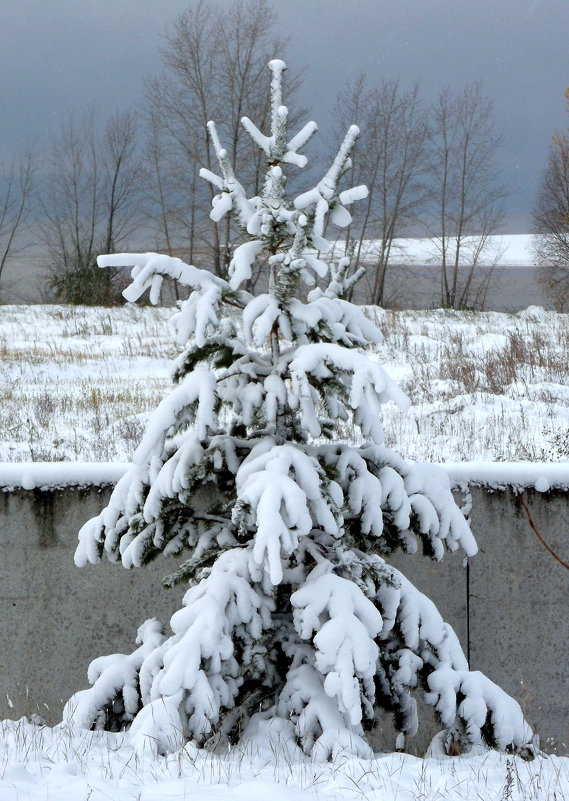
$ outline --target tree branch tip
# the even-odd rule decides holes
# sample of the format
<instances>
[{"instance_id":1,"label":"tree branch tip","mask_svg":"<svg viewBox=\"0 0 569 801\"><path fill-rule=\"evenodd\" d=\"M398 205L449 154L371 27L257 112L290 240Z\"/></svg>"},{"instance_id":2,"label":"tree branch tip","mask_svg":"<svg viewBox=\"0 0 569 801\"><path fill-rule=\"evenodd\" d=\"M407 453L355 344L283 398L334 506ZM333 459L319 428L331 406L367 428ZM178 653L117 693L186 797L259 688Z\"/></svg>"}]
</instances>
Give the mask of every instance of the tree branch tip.
<instances>
[{"instance_id":1,"label":"tree branch tip","mask_svg":"<svg viewBox=\"0 0 569 801\"><path fill-rule=\"evenodd\" d=\"M268 66L270 70L274 73L279 73L287 69L287 67L284 61L280 59L274 59L268 62Z\"/></svg>"}]
</instances>

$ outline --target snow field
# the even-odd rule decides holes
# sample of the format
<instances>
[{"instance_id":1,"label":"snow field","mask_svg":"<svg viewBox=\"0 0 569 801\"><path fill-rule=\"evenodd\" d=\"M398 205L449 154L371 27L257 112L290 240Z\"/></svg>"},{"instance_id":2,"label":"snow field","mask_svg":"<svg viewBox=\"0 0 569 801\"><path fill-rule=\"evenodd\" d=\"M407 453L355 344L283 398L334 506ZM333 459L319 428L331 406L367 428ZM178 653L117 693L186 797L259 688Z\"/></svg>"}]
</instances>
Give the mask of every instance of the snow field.
<instances>
[{"instance_id":1,"label":"snow field","mask_svg":"<svg viewBox=\"0 0 569 801\"><path fill-rule=\"evenodd\" d=\"M370 309L372 320L380 314L380 327L385 337L385 346L377 350L384 367L411 399L412 405L406 413L391 406L383 408L387 445L396 449L405 459L432 462L458 461L565 461L569 456L569 364L565 356L569 343L569 317L534 307L513 315L494 312L457 312L444 310L389 312Z\"/></svg>"},{"instance_id":2,"label":"snow field","mask_svg":"<svg viewBox=\"0 0 569 801\"><path fill-rule=\"evenodd\" d=\"M430 311L382 311L370 307L369 313L382 329L386 342L375 348L378 360L413 401L404 413L391 403L382 408L386 442L406 459L420 461L567 461L569 455L569 316L532 308L518 314ZM109 309L62 306L0 306L0 462L45 461L130 461L144 430L147 415L171 389L170 361L177 352L168 309L130 306Z\"/></svg>"},{"instance_id":3,"label":"snow field","mask_svg":"<svg viewBox=\"0 0 569 801\"><path fill-rule=\"evenodd\" d=\"M189 745L171 756L154 758L137 756L128 742L127 735L96 732L73 733L64 727L49 728L23 720L0 722L0 798L4 801L203 801L210 799L248 801L297 801L349 799L355 801L544 801L569 799L569 759L552 756L527 763L518 758L481 749L467 757L449 757L438 755L435 743L433 756L423 759L397 753L379 754L370 760L340 758L332 763L322 763L288 754L279 746L278 739L264 735L226 753L215 754Z\"/></svg>"},{"instance_id":4,"label":"snow field","mask_svg":"<svg viewBox=\"0 0 569 801\"><path fill-rule=\"evenodd\" d=\"M169 362L176 351L168 322L171 310L129 307L109 309L62 306L1 306L0 311L0 358L2 365L0 380L0 461L123 461L130 458L143 433L147 413L153 409L165 395L170 382Z\"/></svg>"}]
</instances>

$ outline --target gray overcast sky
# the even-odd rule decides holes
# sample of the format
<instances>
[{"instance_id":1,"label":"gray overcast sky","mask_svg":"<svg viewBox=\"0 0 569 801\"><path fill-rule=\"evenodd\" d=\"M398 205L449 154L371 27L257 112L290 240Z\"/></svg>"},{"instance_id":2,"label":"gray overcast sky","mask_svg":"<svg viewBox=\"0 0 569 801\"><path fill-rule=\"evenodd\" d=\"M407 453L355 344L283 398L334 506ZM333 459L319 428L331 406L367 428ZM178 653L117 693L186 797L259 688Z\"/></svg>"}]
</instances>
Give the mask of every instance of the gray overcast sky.
<instances>
[{"instance_id":1,"label":"gray overcast sky","mask_svg":"<svg viewBox=\"0 0 569 801\"><path fill-rule=\"evenodd\" d=\"M496 125L505 138L500 160L504 180L510 190L508 230L515 233L528 228L530 210L543 168L552 131L569 125L563 94L569 83L569 0L325 0L283 0L277 4L281 33L292 37L287 59L291 70L307 65L303 98L321 124L333 105L338 87L362 71L374 78L398 78L405 87L419 81L424 99L432 100L447 83L459 91L467 84L482 79L486 94L494 100ZM0 59L2 121L0 153L5 157L26 140L42 142L71 108L79 111L94 104L100 111L134 107L144 101L143 79L160 71L159 40L168 23L191 4L191 0L1 0Z\"/></svg>"}]
</instances>

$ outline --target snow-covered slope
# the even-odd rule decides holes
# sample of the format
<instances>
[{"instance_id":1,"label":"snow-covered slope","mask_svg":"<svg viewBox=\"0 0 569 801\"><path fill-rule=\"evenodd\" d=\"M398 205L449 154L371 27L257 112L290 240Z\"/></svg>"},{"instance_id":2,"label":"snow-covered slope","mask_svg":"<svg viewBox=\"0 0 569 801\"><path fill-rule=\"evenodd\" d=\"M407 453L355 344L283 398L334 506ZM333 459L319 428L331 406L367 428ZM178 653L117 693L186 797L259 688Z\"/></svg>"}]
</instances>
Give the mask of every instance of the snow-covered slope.
<instances>
[{"instance_id":1,"label":"snow-covered slope","mask_svg":"<svg viewBox=\"0 0 569 801\"><path fill-rule=\"evenodd\" d=\"M536 262L533 249L535 236L528 234L519 235L495 235L488 237L487 244L480 257L479 264L486 266L535 266ZM421 238L403 238L394 240L395 253L393 263L420 264L430 264L437 263L440 259L440 243L437 239ZM476 238L463 242L463 263L467 263L471 251L476 247L478 242ZM449 249L453 252L453 238L449 237ZM368 247L369 251L373 251L375 244L370 241Z\"/></svg>"}]
</instances>

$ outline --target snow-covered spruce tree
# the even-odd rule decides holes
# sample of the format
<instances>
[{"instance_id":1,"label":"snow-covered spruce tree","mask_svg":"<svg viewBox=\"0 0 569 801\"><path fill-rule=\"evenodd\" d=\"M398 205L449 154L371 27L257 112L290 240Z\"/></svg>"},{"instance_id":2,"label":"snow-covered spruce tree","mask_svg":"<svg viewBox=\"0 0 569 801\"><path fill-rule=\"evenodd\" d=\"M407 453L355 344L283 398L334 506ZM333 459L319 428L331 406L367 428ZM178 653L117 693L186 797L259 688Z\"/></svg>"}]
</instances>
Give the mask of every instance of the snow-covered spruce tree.
<instances>
[{"instance_id":1,"label":"snow-covered spruce tree","mask_svg":"<svg viewBox=\"0 0 569 801\"><path fill-rule=\"evenodd\" d=\"M217 188L212 219L234 213L248 239L235 250L228 282L176 259L156 254L127 254L99 257L100 266L135 266L125 297L134 302L147 288L156 303L163 278L173 278L191 290L173 319L182 351L174 366L175 389L158 407L135 454L133 465L116 487L106 509L81 529L76 557L78 566L106 557L129 568L141 567L160 554L189 553L167 584L189 583L182 608L173 615L169 637L154 619L142 624L135 653L97 658L89 668L90 689L77 693L66 705L64 719L84 727L130 728L137 744L167 752L189 739L201 744L236 740L253 728L272 726L318 759L342 752L371 754L366 738L386 713L394 716L399 745L418 728L414 689L419 688L451 735L466 745L483 741L503 749L521 750L533 737L517 703L480 673L470 672L457 638L430 600L384 560L395 548L415 553L419 541L427 555L440 560L446 547L473 555L477 547L467 524L452 498L446 476L434 468L408 464L384 446L379 406L390 399L404 407L408 400L364 348L380 341L380 333L358 308L340 298L360 275L349 276L349 258L329 267L318 255L330 249L323 236L326 220L343 227L351 221L346 206L366 194L365 186L339 191L359 129L350 128L332 165L315 187L289 201L286 196L285 166L304 167L306 158L298 153L317 129L313 122L289 139L286 108L281 99L282 60L271 61L272 132L265 137L247 117L242 124L266 157L268 166L261 196L248 198L211 123L208 128L221 175L203 169L201 175ZM256 259L266 259L269 292L255 298L242 288ZM344 430L358 430L357 444L346 440ZM313 287L331 271L325 289Z\"/></svg>"}]
</instances>

